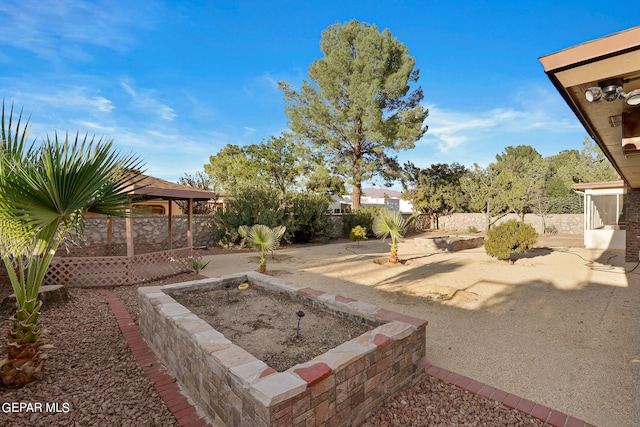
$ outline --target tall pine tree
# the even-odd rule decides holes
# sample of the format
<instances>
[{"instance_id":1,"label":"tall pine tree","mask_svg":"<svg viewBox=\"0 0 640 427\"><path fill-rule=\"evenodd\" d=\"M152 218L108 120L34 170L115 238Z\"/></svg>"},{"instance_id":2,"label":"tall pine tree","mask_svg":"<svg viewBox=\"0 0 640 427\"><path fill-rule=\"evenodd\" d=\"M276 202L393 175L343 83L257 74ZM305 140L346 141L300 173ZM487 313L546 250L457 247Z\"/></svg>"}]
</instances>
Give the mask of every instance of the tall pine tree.
<instances>
[{"instance_id":1,"label":"tall pine tree","mask_svg":"<svg viewBox=\"0 0 640 427\"><path fill-rule=\"evenodd\" d=\"M416 141L421 138L426 130L423 123L429 112L419 103L423 98L422 88L418 87L411 91L410 84L418 82L419 70L414 69L415 59L409 55L407 47L391 35L390 30L379 31L376 26L353 20L344 24L337 23L324 30L320 44L324 57L313 62L308 71L310 81L304 80L300 91L293 90L287 82L279 82L286 103L285 112L290 120L290 126L293 131L325 155L332 172L344 178L352 187L353 210L359 209L363 182L379 174L389 173L389 167L398 166L391 152L413 148Z\"/></svg>"}]
</instances>

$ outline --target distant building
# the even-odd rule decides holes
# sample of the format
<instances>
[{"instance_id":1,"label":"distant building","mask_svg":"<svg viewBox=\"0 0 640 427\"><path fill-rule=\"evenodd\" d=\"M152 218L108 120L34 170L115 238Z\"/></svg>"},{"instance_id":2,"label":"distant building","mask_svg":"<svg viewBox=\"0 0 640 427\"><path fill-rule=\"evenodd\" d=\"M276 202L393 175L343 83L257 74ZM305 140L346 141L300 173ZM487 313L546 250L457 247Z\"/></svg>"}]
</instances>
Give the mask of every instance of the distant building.
<instances>
[{"instance_id":1,"label":"distant building","mask_svg":"<svg viewBox=\"0 0 640 427\"><path fill-rule=\"evenodd\" d=\"M360 202L362 207L386 207L392 211L397 211L404 214L410 214L414 213L413 207L411 202L404 200L399 197L376 197L362 196ZM329 212L333 214L340 214L350 211L352 206L352 200L350 195L341 196L335 195L332 197L334 201L329 207Z\"/></svg>"}]
</instances>

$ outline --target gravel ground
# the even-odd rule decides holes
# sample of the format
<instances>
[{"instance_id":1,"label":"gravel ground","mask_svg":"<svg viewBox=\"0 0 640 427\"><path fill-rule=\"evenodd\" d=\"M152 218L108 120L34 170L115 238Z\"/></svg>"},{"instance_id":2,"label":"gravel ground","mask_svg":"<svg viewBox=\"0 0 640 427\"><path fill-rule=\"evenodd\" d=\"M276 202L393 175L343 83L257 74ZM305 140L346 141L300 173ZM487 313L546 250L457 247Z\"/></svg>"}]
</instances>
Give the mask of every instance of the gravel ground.
<instances>
[{"instance_id":1,"label":"gravel ground","mask_svg":"<svg viewBox=\"0 0 640 427\"><path fill-rule=\"evenodd\" d=\"M49 309L40 317L48 331L47 340L57 347L49 351L49 359L45 365L44 379L30 387L14 390L0 390L0 426L122 426L178 426L177 422L135 361L103 297L95 290L70 289L72 301L63 307ZM381 407L379 411L367 421L366 426L540 426L541 422L499 405L495 402L467 392L429 376L412 388L400 393ZM123 287L114 289L137 322L138 312L136 287ZM30 404L37 410L37 403L42 404L42 411L12 412L7 404L18 402ZM193 279L192 275L175 277L154 285ZM8 329L10 323L6 320L1 323L3 332ZM7 294L7 288L0 288L0 298Z\"/></svg>"},{"instance_id":2,"label":"gravel ground","mask_svg":"<svg viewBox=\"0 0 640 427\"><path fill-rule=\"evenodd\" d=\"M178 426L176 420L164 404L153 386L146 378L142 369L135 361L104 298L95 290L69 290L72 301L59 308L53 308L44 312L41 318L48 332L46 339L57 348L49 350L43 380L23 389L0 390L0 426L122 426ZM36 411L8 412L6 403L32 403ZM46 404L57 404L58 412L46 411ZM9 322L2 322L2 331L8 330ZM42 404L42 411L37 411L36 403Z\"/></svg>"}]
</instances>

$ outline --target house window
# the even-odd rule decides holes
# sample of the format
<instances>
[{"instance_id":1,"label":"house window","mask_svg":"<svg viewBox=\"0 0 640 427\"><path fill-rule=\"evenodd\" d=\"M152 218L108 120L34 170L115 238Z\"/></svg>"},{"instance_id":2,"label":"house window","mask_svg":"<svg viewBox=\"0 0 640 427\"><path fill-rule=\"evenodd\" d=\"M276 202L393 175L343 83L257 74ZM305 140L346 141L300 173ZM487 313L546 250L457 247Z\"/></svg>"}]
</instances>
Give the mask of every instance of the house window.
<instances>
[{"instance_id":1,"label":"house window","mask_svg":"<svg viewBox=\"0 0 640 427\"><path fill-rule=\"evenodd\" d=\"M624 229L626 224L625 209L626 195L621 194L607 195L591 195L588 205L589 211L587 229L593 230L598 229Z\"/></svg>"}]
</instances>

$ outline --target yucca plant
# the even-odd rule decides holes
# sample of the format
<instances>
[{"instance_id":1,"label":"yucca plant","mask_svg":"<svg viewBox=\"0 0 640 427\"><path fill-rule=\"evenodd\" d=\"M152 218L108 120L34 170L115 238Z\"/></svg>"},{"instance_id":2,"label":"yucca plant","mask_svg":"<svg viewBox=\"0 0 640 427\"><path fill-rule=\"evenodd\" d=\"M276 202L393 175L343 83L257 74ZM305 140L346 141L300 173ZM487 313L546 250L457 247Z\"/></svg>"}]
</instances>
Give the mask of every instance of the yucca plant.
<instances>
[{"instance_id":1,"label":"yucca plant","mask_svg":"<svg viewBox=\"0 0 640 427\"><path fill-rule=\"evenodd\" d=\"M70 141L67 134L62 142L56 133L53 140L48 138L40 145L27 141L28 120L22 125L22 111L14 124L13 107L9 113L7 125L5 121L5 108L2 104L0 143L0 250L16 299L16 313L12 320L12 326L7 335L7 345L3 348L0 363L0 384L6 387L21 387L41 378L47 347L41 336L42 326L39 319L42 302L38 300L38 294L46 272L60 244L72 233L82 236L87 212L124 216L129 213L129 201L126 189L138 180L140 161L132 155L122 156L112 150L112 143L76 135L75 140Z\"/></svg>"},{"instance_id":2,"label":"yucca plant","mask_svg":"<svg viewBox=\"0 0 640 427\"><path fill-rule=\"evenodd\" d=\"M403 237L406 232L409 225L417 218L418 214L413 215L407 219L404 219L400 212L389 210L385 208L380 210L372 225L373 232L379 237L384 239L390 236L391 242L389 262L394 263L398 263L398 243Z\"/></svg>"},{"instance_id":3,"label":"yucca plant","mask_svg":"<svg viewBox=\"0 0 640 427\"><path fill-rule=\"evenodd\" d=\"M251 227L244 225L239 227L238 232L243 238L245 242L257 249L261 252L259 273L266 273L266 256L267 252L275 250L280 244L280 240L286 231L286 227L282 226L271 228L265 225L260 224L256 224Z\"/></svg>"}]
</instances>

